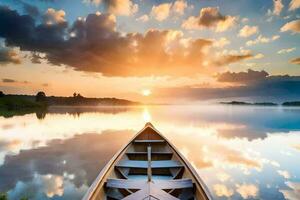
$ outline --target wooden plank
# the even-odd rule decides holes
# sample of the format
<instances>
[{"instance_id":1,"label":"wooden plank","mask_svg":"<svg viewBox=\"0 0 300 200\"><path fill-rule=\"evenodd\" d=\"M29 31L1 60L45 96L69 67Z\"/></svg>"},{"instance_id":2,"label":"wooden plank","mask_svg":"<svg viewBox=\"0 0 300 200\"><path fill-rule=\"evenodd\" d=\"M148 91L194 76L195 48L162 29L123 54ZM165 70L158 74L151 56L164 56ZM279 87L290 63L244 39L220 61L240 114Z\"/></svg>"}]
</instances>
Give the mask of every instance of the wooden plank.
<instances>
[{"instance_id":1,"label":"wooden plank","mask_svg":"<svg viewBox=\"0 0 300 200\"><path fill-rule=\"evenodd\" d=\"M134 143L163 143L166 141L164 140L134 140Z\"/></svg>"},{"instance_id":2,"label":"wooden plank","mask_svg":"<svg viewBox=\"0 0 300 200\"><path fill-rule=\"evenodd\" d=\"M130 160L122 160L115 166L118 167L135 168L142 168L147 169L148 167L148 161ZM158 161L151 161L151 168L170 168L183 167L183 166L179 161L169 160L162 160Z\"/></svg>"},{"instance_id":3,"label":"wooden plank","mask_svg":"<svg viewBox=\"0 0 300 200\"><path fill-rule=\"evenodd\" d=\"M191 188L193 187L193 183L191 179L178 179L176 180L154 180L154 184L161 189L176 189Z\"/></svg>"},{"instance_id":4,"label":"wooden plank","mask_svg":"<svg viewBox=\"0 0 300 200\"><path fill-rule=\"evenodd\" d=\"M148 182L151 182L152 177L151 162L151 146L148 146L147 150L148 152L148 157L147 155L148 159L148 165L147 172L148 178Z\"/></svg>"},{"instance_id":5,"label":"wooden plank","mask_svg":"<svg viewBox=\"0 0 300 200\"><path fill-rule=\"evenodd\" d=\"M149 190L147 186L146 188L145 188L134 193L122 199L123 200L137 200L144 199L148 197L149 197Z\"/></svg>"},{"instance_id":6,"label":"wooden plank","mask_svg":"<svg viewBox=\"0 0 300 200\"><path fill-rule=\"evenodd\" d=\"M106 187L112 188L129 189L141 189L145 187L146 185L146 181L140 180L121 179L107 179Z\"/></svg>"},{"instance_id":7,"label":"wooden plank","mask_svg":"<svg viewBox=\"0 0 300 200\"><path fill-rule=\"evenodd\" d=\"M170 168L183 167L183 166L179 161L169 160L163 160L159 161L152 161L151 165L153 169L154 168Z\"/></svg>"},{"instance_id":8,"label":"wooden plank","mask_svg":"<svg viewBox=\"0 0 300 200\"><path fill-rule=\"evenodd\" d=\"M171 155L174 153L170 152L151 152L151 155ZM148 152L128 152L125 154L132 155L147 155Z\"/></svg>"},{"instance_id":9,"label":"wooden plank","mask_svg":"<svg viewBox=\"0 0 300 200\"><path fill-rule=\"evenodd\" d=\"M181 200L171 195L166 192L155 187L150 187L150 195L154 197L155 198L163 200Z\"/></svg>"}]
</instances>

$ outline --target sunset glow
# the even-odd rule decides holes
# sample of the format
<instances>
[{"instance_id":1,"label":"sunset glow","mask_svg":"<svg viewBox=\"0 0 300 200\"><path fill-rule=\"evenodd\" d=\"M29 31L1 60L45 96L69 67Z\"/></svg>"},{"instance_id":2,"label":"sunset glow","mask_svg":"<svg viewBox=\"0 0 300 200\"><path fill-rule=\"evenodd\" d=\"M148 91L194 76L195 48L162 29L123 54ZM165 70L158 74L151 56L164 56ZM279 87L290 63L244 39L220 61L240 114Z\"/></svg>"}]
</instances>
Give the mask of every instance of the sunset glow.
<instances>
[{"instance_id":1,"label":"sunset glow","mask_svg":"<svg viewBox=\"0 0 300 200\"><path fill-rule=\"evenodd\" d=\"M112 0L108 1L74 0L71 7L67 2L61 4L56 1L3 0L0 4L0 90L5 93L32 94L42 90L49 96L69 96L78 91L85 97L112 97L143 101L145 96L151 96L151 101L156 103L202 101L224 98L248 98L268 101L271 96L281 101L299 93L297 90L300 76L299 63L300 48L295 44L299 44L300 11L299 0L275 1L270 0L255 2L250 0L222 2L213 0L204 2L183 0L169 1L152 1L142 2L135 0ZM286 82L291 83L288 90L283 89ZM264 91L270 87L274 87L272 91ZM12 21L16 26L10 26ZM282 91L289 91L284 95Z\"/></svg>"},{"instance_id":2,"label":"sunset glow","mask_svg":"<svg viewBox=\"0 0 300 200\"><path fill-rule=\"evenodd\" d=\"M204 199L225 200L257 199L274 200L300 200L300 0L0 0L0 200L13 200L28 199L32 200L129 199ZM140 134L130 139L136 132Z\"/></svg>"},{"instance_id":3,"label":"sunset glow","mask_svg":"<svg viewBox=\"0 0 300 200\"><path fill-rule=\"evenodd\" d=\"M142 95L145 96L147 96L151 95L152 92L150 91L152 90L146 89L142 91Z\"/></svg>"}]
</instances>

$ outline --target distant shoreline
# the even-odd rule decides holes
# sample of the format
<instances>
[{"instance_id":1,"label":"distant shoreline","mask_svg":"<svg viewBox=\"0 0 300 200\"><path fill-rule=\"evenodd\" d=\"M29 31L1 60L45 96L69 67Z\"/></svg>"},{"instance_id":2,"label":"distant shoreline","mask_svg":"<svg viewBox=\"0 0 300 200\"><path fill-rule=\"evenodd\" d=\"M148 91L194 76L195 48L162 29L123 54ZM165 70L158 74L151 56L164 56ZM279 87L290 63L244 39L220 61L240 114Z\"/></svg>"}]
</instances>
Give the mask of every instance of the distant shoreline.
<instances>
[{"instance_id":1,"label":"distant shoreline","mask_svg":"<svg viewBox=\"0 0 300 200\"><path fill-rule=\"evenodd\" d=\"M142 105L141 103L124 99L112 98L90 98L84 97L79 94L74 94L74 96L68 97L46 96L43 92L39 92L36 96L32 95L18 95L10 94L4 95L3 92L0 98L0 110L32 110L45 109L50 106L125 106Z\"/></svg>"},{"instance_id":2,"label":"distant shoreline","mask_svg":"<svg viewBox=\"0 0 300 200\"><path fill-rule=\"evenodd\" d=\"M271 102L255 102L253 103L241 101L231 101L229 102L219 102L220 104L229 105L236 105L249 106L247 105L252 106L281 106L279 105L284 106L298 106L296 107L300 106L300 101L297 101L285 102L281 104L279 104Z\"/></svg>"}]
</instances>

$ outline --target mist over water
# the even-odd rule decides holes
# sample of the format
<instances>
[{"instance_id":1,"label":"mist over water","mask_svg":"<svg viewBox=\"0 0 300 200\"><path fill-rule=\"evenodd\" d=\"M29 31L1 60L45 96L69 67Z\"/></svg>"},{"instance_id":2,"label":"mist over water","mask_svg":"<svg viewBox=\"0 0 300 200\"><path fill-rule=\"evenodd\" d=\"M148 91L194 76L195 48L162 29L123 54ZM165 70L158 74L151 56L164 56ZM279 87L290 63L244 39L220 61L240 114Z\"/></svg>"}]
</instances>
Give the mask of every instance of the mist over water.
<instances>
[{"instance_id":1,"label":"mist over water","mask_svg":"<svg viewBox=\"0 0 300 200\"><path fill-rule=\"evenodd\" d=\"M158 130L167 137L192 164L207 185L215 199L300 199L300 109L296 108L241 106L219 105L202 105L200 106L152 106L130 107L79 107L75 108L61 107L52 107L45 113L34 113L17 116L0 116L0 191L8 193L9 199L17 200L25 196L31 199L81 199L100 171L115 153L128 142L131 137L144 126L145 122L151 121Z\"/></svg>"}]
</instances>

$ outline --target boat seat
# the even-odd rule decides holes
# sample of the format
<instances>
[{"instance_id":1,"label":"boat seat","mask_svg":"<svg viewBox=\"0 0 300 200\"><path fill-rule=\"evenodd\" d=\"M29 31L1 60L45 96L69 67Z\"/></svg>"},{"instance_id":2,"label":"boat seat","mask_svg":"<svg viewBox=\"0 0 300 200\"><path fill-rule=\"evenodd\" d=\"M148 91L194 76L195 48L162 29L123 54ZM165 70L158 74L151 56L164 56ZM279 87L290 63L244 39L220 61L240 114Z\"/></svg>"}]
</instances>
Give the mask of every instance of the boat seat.
<instances>
[{"instance_id":1,"label":"boat seat","mask_svg":"<svg viewBox=\"0 0 300 200\"><path fill-rule=\"evenodd\" d=\"M180 168L184 166L178 161L170 160L169 160L161 160L157 161L151 161L151 168ZM148 161L130 160L121 160L116 166L116 167L133 168L144 168L144 169L148 168Z\"/></svg>"},{"instance_id":2,"label":"boat seat","mask_svg":"<svg viewBox=\"0 0 300 200\"><path fill-rule=\"evenodd\" d=\"M155 180L153 181L155 185L162 189L176 189L191 188L193 187L193 183L191 179L178 179L174 180Z\"/></svg>"},{"instance_id":3,"label":"boat seat","mask_svg":"<svg viewBox=\"0 0 300 200\"><path fill-rule=\"evenodd\" d=\"M123 200L150 200L148 199L155 200L181 200L173 196L162 190L161 190L154 188L153 187L149 193L149 190L145 188L145 189L140 190L122 199Z\"/></svg>"},{"instance_id":4,"label":"boat seat","mask_svg":"<svg viewBox=\"0 0 300 200\"><path fill-rule=\"evenodd\" d=\"M167 141L163 140L134 140L134 143L164 143Z\"/></svg>"},{"instance_id":5,"label":"boat seat","mask_svg":"<svg viewBox=\"0 0 300 200\"><path fill-rule=\"evenodd\" d=\"M170 152L151 152L152 155L171 155L174 153ZM128 152L125 154L130 155L147 155L147 152Z\"/></svg>"},{"instance_id":6,"label":"boat seat","mask_svg":"<svg viewBox=\"0 0 300 200\"><path fill-rule=\"evenodd\" d=\"M138 180L122 179L107 179L106 187L111 188L128 189L140 189L145 186L145 181Z\"/></svg>"},{"instance_id":7,"label":"boat seat","mask_svg":"<svg viewBox=\"0 0 300 200\"><path fill-rule=\"evenodd\" d=\"M148 183L147 181L143 180L138 180L120 179L107 179L106 187L112 188L127 189L141 189L145 187ZM153 182L152 182L155 186L156 187L160 189L175 189L192 188L193 186L192 180L190 179L180 179L176 180L153 180Z\"/></svg>"}]
</instances>

